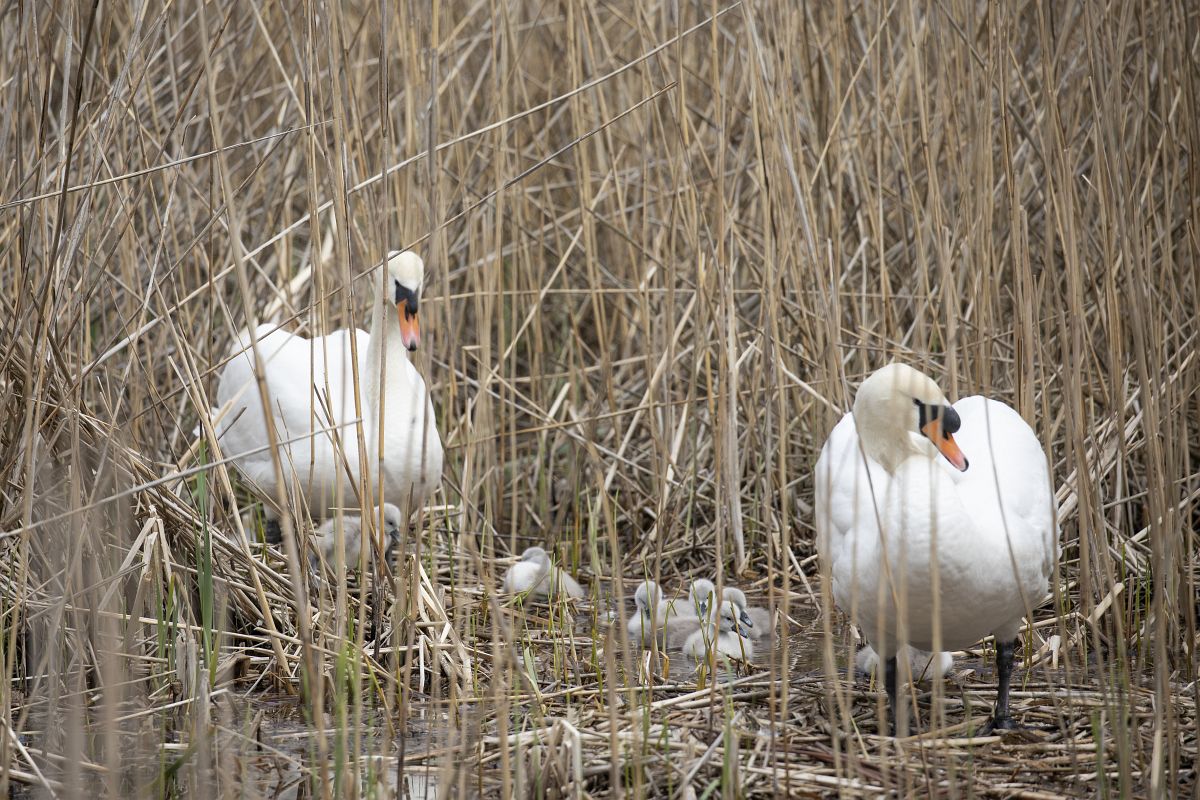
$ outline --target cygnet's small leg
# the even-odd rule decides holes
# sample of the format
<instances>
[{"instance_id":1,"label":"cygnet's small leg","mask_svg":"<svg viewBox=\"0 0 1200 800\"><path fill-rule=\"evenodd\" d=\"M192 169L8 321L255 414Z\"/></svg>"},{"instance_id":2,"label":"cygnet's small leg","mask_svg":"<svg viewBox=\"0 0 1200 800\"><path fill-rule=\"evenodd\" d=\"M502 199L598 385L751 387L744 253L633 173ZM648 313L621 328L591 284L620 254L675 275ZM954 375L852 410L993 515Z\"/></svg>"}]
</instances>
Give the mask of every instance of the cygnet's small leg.
<instances>
[{"instance_id":1,"label":"cygnet's small leg","mask_svg":"<svg viewBox=\"0 0 1200 800\"><path fill-rule=\"evenodd\" d=\"M1007 642L996 642L996 657L998 680L997 700L992 717L981 730L981 735L989 735L996 731L1005 730L1016 730L1020 727L1011 717L1009 711L1009 704L1010 684L1014 665L1015 651L1018 644L1018 640Z\"/></svg>"},{"instance_id":2,"label":"cygnet's small leg","mask_svg":"<svg viewBox=\"0 0 1200 800\"><path fill-rule=\"evenodd\" d=\"M885 689L888 695L890 720L889 729L889 735L896 736L897 713L898 709L897 700L897 660L894 656L883 659L884 672L883 676Z\"/></svg>"}]
</instances>

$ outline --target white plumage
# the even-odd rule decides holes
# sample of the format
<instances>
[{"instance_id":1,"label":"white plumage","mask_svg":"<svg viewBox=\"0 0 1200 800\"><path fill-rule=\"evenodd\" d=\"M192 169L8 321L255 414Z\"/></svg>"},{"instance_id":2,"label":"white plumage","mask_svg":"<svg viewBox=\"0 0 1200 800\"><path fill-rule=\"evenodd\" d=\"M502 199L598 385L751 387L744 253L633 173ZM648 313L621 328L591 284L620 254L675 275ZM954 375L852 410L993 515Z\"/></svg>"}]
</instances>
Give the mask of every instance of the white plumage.
<instances>
[{"instance_id":1,"label":"white plumage","mask_svg":"<svg viewBox=\"0 0 1200 800\"><path fill-rule=\"evenodd\" d=\"M522 594L534 599L558 599L561 595L571 599L582 599L585 594L581 586L565 571L553 565L547 552L542 547L530 547L523 552L521 559L506 572L503 582L504 592L511 594Z\"/></svg>"},{"instance_id":2,"label":"white plumage","mask_svg":"<svg viewBox=\"0 0 1200 800\"><path fill-rule=\"evenodd\" d=\"M745 660L752 660L754 651L753 644L747 635L748 631L740 621L740 612L734 603L724 599L718 607L714 607L715 614L711 614L687 639L682 648L684 653L695 658L703 658L712 650L725 655Z\"/></svg>"},{"instance_id":3,"label":"white plumage","mask_svg":"<svg viewBox=\"0 0 1200 800\"><path fill-rule=\"evenodd\" d=\"M443 453L430 396L423 378L409 360L408 351L418 346L417 308L424 268L420 258L408 252L391 254L372 305L371 333L341 329L311 340L262 324L255 331L285 483L294 482L314 518L325 518L339 505L366 505L355 491L361 483L354 372L357 367L362 426L374 497L381 487L373 486L382 466L382 496L399 507L414 510L440 481ZM222 449L266 503L270 516L276 515L278 483L248 335L244 335L234 344L232 358L222 370L217 395L219 405L231 404L222 421L219 433ZM378 456L382 438L382 465Z\"/></svg>"},{"instance_id":4,"label":"white plumage","mask_svg":"<svg viewBox=\"0 0 1200 800\"><path fill-rule=\"evenodd\" d=\"M363 520L359 515L333 516L323 522L317 531L316 543L327 564L332 567L336 560L337 528L339 521L342 527L344 546L344 565L350 569L358 569L364 541ZM378 532L385 554L399 543L403 519L399 508L390 503L384 503L383 508L383 528ZM317 556L315 552L311 554L311 567L317 570ZM371 563L374 550L373 546L368 546L367 562ZM372 519L378 523L378 508L373 513Z\"/></svg>"},{"instance_id":5,"label":"white plumage","mask_svg":"<svg viewBox=\"0 0 1200 800\"><path fill-rule=\"evenodd\" d=\"M829 567L834 599L861 627L880 655L895 655L904 643L922 650L965 648L991 633L1009 646L1008 668L1011 672L1011 643L1017 637L1023 615L1045 596L1056 553L1056 530L1050 480L1044 454L1034 432L1010 406L979 396L966 397L950 407L935 382L905 365L891 364L864 380L856 396L853 414L845 415L828 437L815 468L818 552ZM1001 663L1003 711L998 704L996 722L1007 725L1007 687ZM935 619L940 619L940 637L935 634Z\"/></svg>"}]
</instances>

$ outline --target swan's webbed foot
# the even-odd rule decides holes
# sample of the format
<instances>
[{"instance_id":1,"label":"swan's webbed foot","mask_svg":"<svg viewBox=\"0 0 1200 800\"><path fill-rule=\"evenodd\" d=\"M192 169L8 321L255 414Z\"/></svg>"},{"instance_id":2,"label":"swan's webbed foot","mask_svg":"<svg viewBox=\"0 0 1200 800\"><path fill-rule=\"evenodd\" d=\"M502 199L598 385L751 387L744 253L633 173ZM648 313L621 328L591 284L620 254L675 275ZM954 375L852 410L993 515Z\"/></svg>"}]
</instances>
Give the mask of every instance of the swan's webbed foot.
<instances>
[{"instance_id":1,"label":"swan's webbed foot","mask_svg":"<svg viewBox=\"0 0 1200 800\"><path fill-rule=\"evenodd\" d=\"M992 716L979 731L979 736L989 736L1004 731L1024 730L1011 716L1006 713L1002 715L997 713Z\"/></svg>"},{"instance_id":2,"label":"swan's webbed foot","mask_svg":"<svg viewBox=\"0 0 1200 800\"><path fill-rule=\"evenodd\" d=\"M279 545L282 541L282 529L278 519L270 518L265 521L263 528L265 542L269 545Z\"/></svg>"}]
</instances>

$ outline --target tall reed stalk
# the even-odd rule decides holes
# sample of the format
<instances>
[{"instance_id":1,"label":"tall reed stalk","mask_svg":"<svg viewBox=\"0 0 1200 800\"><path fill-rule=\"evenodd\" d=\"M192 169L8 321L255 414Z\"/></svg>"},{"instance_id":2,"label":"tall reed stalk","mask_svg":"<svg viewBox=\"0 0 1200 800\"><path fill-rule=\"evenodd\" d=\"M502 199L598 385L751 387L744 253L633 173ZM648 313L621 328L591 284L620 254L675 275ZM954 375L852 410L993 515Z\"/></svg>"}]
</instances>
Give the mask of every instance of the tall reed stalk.
<instances>
[{"instance_id":1,"label":"tall reed stalk","mask_svg":"<svg viewBox=\"0 0 1200 800\"><path fill-rule=\"evenodd\" d=\"M388 797L395 792L501 796L1196 796L1200 486L1197 186L1199 8L1186 2L946 3L482 3L20 3L0 13L0 578L0 795ZM953 398L980 391L1012 404L1038 431L1055 478L1062 550L1052 595L1030 619L1013 710L1038 733L980 746L961 738L990 703L994 679L980 650L959 656L960 673L920 702L939 727L920 742L875 738L878 693L847 675L858 635L832 603L814 551L811 473L819 448L864 375L894 357L932 374ZM448 459L441 489L415 520L393 562L368 575L344 564L317 581L308 577L303 505L289 502L290 545L269 550L211 416L216 381L236 332L258 319L308 336L363 322L384 256L415 247L428 265L417 366L431 387ZM626 650L622 625L636 581L652 576L674 593L701 574L743 587L778 610L789 634L773 652L699 687L680 656ZM511 555L539 542L589 585L589 601L576 610L515 603L496 592Z\"/></svg>"}]
</instances>

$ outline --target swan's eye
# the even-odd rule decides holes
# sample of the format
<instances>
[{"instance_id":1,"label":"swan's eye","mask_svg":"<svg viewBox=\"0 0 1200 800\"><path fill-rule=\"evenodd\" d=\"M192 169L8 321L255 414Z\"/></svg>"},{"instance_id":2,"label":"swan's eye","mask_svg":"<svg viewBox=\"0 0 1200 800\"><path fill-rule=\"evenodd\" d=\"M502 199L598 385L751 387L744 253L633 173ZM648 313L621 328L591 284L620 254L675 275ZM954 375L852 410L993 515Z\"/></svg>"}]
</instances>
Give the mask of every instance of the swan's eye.
<instances>
[{"instance_id":1,"label":"swan's eye","mask_svg":"<svg viewBox=\"0 0 1200 800\"><path fill-rule=\"evenodd\" d=\"M403 307L407 317L411 317L417 314L419 303L419 297L417 292L404 286L396 279L394 293L395 301L395 305Z\"/></svg>"}]
</instances>

